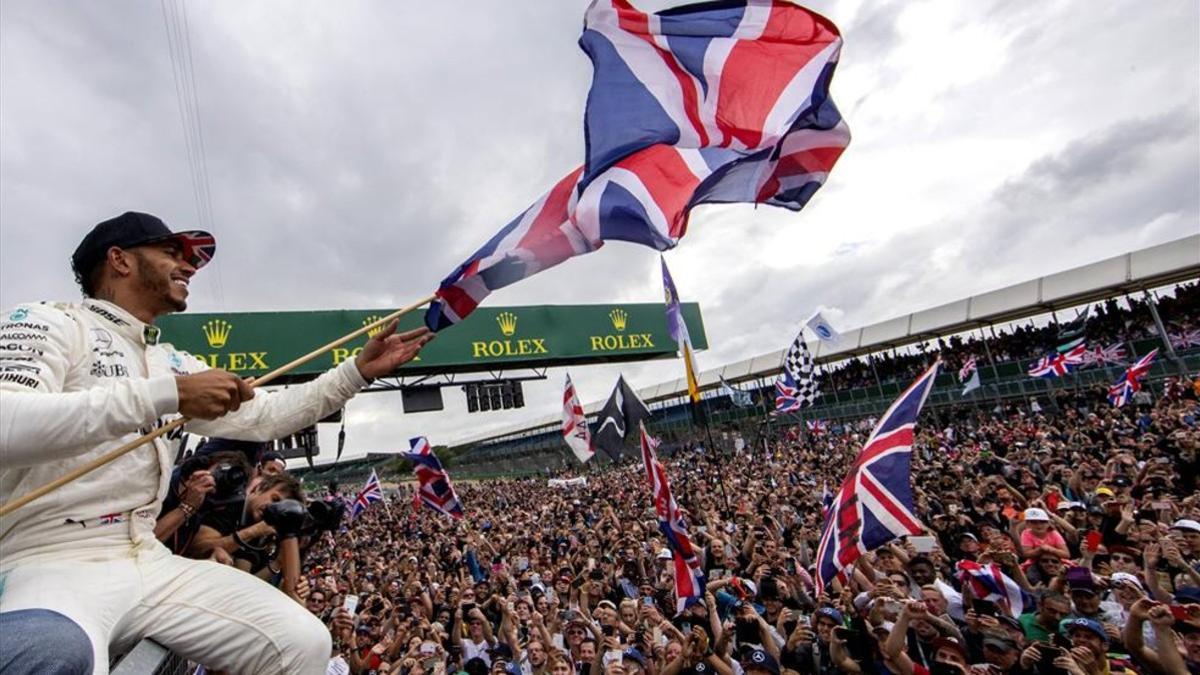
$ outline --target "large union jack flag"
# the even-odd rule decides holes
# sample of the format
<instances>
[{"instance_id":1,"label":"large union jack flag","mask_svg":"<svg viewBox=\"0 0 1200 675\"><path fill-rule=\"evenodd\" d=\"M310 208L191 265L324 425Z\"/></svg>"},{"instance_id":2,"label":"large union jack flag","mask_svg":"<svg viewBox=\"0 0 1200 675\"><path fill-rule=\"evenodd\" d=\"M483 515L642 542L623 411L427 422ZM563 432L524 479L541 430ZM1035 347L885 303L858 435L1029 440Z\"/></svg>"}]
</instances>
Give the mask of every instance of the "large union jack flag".
<instances>
[{"instance_id":1,"label":"large union jack flag","mask_svg":"<svg viewBox=\"0 0 1200 675\"><path fill-rule=\"evenodd\" d=\"M1158 353L1158 349L1156 348L1144 356L1124 371L1120 379L1110 387L1108 394L1109 401L1116 407L1123 407L1141 387L1140 381L1149 371Z\"/></svg>"},{"instance_id":2,"label":"large union jack flag","mask_svg":"<svg viewBox=\"0 0 1200 675\"><path fill-rule=\"evenodd\" d=\"M413 472L419 482L415 499L418 499L431 509L455 519L461 519L464 514L461 503L451 483L449 476L438 459L434 454L430 445L425 437L410 438L410 451L402 456L414 462Z\"/></svg>"},{"instance_id":3,"label":"large union jack flag","mask_svg":"<svg viewBox=\"0 0 1200 675\"><path fill-rule=\"evenodd\" d=\"M585 110L585 161L445 278L424 320L435 331L463 320L491 292L578 255L594 251L610 240L623 240L663 250L673 248L686 231L690 208L703 203L764 203L799 211L822 185L849 141L849 131L828 92L842 43L837 28L825 18L784 0L751 0L699 3L651 14L637 9L625 0L595 0L587 11L581 44L595 67Z\"/></svg>"},{"instance_id":4,"label":"large union jack flag","mask_svg":"<svg viewBox=\"0 0 1200 675\"><path fill-rule=\"evenodd\" d=\"M1087 350L1086 344L1081 343L1065 352L1056 352L1043 357L1033 364L1028 371L1028 376L1043 378L1056 378L1072 372L1083 364Z\"/></svg>"},{"instance_id":5,"label":"large union jack flag","mask_svg":"<svg viewBox=\"0 0 1200 675\"><path fill-rule=\"evenodd\" d=\"M706 581L702 563L691 541L685 520L672 496L665 468L657 458L656 449L660 442L649 435L641 423L640 431L642 457L660 530L666 539L668 547L672 552L678 612L684 610L688 598L703 598Z\"/></svg>"},{"instance_id":6,"label":"large union jack flag","mask_svg":"<svg viewBox=\"0 0 1200 675\"><path fill-rule=\"evenodd\" d=\"M381 486L376 471L373 469L362 490L358 492L351 509L351 517L355 518L365 511L372 503L378 502L383 500L383 495Z\"/></svg>"},{"instance_id":7,"label":"large union jack flag","mask_svg":"<svg viewBox=\"0 0 1200 675\"><path fill-rule=\"evenodd\" d=\"M916 420L933 385L940 365L939 360L923 373L887 410L876 425L843 482L826 519L817 554L817 589L824 589L836 578L844 578L848 568L863 554L902 536L920 534L923 530L913 511L914 505L910 480L910 460Z\"/></svg>"}]
</instances>

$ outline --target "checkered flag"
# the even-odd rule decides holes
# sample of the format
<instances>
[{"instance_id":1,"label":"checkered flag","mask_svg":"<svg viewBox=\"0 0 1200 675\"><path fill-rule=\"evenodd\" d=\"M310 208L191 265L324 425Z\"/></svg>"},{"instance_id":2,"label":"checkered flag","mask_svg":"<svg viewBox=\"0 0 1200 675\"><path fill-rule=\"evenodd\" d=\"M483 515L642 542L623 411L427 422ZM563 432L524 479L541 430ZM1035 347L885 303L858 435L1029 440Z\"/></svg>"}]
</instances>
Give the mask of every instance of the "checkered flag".
<instances>
[{"instance_id":1,"label":"checkered flag","mask_svg":"<svg viewBox=\"0 0 1200 675\"><path fill-rule=\"evenodd\" d=\"M815 379L815 363L801 332L797 337L785 356L783 366L785 371L794 383L795 391L795 396L801 407L810 407L819 394L819 388Z\"/></svg>"}]
</instances>

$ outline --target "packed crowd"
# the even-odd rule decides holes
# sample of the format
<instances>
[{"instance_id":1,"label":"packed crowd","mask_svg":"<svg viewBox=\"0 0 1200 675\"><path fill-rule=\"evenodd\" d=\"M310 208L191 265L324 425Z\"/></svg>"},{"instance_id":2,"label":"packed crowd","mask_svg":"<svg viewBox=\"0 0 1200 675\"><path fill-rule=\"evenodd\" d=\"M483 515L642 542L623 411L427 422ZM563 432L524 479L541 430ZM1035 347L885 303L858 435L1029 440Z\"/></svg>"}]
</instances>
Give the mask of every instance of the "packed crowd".
<instances>
[{"instance_id":1,"label":"packed crowd","mask_svg":"<svg viewBox=\"0 0 1200 675\"><path fill-rule=\"evenodd\" d=\"M940 356L947 367L957 369L971 356L986 361L988 350L997 362L1022 361L1043 356L1055 340L1061 324L1049 323L1040 326L1031 323L1006 329L994 329L986 333L976 333L919 344L905 352L882 353L846 360L823 372L821 376L828 388L849 389L874 386L878 381L910 380L920 373L933 354ZM1147 302L1130 296L1119 301L1115 298L1093 305L1086 323L1086 339L1089 345L1107 346L1120 342L1126 343L1157 336L1157 331ZM1168 332L1178 336L1191 334L1200 324L1200 284L1193 282L1176 287L1156 300L1157 308ZM1058 318L1065 323L1075 318L1068 314Z\"/></svg>"},{"instance_id":2,"label":"packed crowd","mask_svg":"<svg viewBox=\"0 0 1200 675\"><path fill-rule=\"evenodd\" d=\"M297 510L302 489L271 454L252 465L226 449L207 457L208 470L185 466L159 524L168 524L179 509L203 511L166 536L177 551L224 560L270 579L324 622L334 638L329 673L424 675L463 672L473 675L739 675L743 673L1082 673L1200 671L1200 505L1197 494L1197 390L1187 381L1171 381L1150 405L1113 409L1097 391L1062 391L1037 415L1022 406L928 410L922 416L912 458L916 512L929 531L869 553L856 565L852 576L822 591L814 587L813 562L821 528L823 486L838 486L874 420L835 425L817 436L786 428L767 454L721 448L679 450L662 458L702 556L707 582L705 597L677 612L670 551L655 519L641 466L631 461L588 474L586 486L550 487L545 479L490 481L457 486L468 515L461 522L414 507L403 485L354 519L340 519L346 498L330 491ZM1020 604L974 598L958 567L963 562L993 563L1024 592ZM289 575L281 541L298 541L303 571ZM231 493L228 482L248 478L243 504Z\"/></svg>"}]
</instances>

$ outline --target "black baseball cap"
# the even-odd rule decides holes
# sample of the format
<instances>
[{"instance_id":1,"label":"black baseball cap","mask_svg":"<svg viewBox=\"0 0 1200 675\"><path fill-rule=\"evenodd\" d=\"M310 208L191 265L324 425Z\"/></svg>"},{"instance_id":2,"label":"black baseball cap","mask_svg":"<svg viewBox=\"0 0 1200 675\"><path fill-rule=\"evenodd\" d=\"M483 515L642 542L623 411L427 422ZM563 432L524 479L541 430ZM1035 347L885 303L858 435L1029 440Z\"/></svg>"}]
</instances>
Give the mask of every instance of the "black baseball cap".
<instances>
[{"instance_id":1,"label":"black baseball cap","mask_svg":"<svg viewBox=\"0 0 1200 675\"><path fill-rule=\"evenodd\" d=\"M109 249L114 246L125 249L174 239L182 246L184 258L197 270L209 262L215 253L215 239L210 233L200 230L172 232L159 217L144 213L129 211L98 224L86 235L72 255L72 268L79 277L86 277L105 258Z\"/></svg>"}]
</instances>

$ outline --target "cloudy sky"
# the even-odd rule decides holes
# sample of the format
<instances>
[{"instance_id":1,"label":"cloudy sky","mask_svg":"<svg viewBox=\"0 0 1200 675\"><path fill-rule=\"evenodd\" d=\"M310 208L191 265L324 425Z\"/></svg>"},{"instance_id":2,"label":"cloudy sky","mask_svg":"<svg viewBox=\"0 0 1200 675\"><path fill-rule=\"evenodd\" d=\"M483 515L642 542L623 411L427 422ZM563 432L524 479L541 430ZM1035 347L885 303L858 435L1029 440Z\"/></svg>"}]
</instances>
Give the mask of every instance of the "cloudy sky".
<instances>
[{"instance_id":1,"label":"cloudy sky","mask_svg":"<svg viewBox=\"0 0 1200 675\"><path fill-rule=\"evenodd\" d=\"M193 188L164 12L171 2L102 3L10 0L0 4L0 304L78 297L66 260L91 224L127 209L150 211L180 229L211 220L219 255L191 287L193 312L398 307L429 293L448 271L582 159L581 119L591 65L576 45L586 2L202 2L188 3L186 17L211 203L202 217ZM702 207L693 213L689 234L668 259L683 297L701 304L712 349L699 356L705 368L785 346L815 306L830 307L841 329L857 326L1198 232L1200 211L1200 8L1194 0L997 2L828 0L811 4L839 24L846 41L833 91L855 137L828 183L803 213L738 206ZM403 417L397 394L371 394L349 404L348 452L394 447L418 433L439 444L557 412L563 372L551 370L547 382L527 385L525 410L467 416L460 393L446 390L447 411ZM490 305L658 301L662 292L654 252L620 242L490 296ZM619 368L591 366L571 372L586 403L606 396ZM624 366L624 373L639 387L678 377L678 361ZM649 10L678 3L638 2Z\"/></svg>"}]
</instances>

